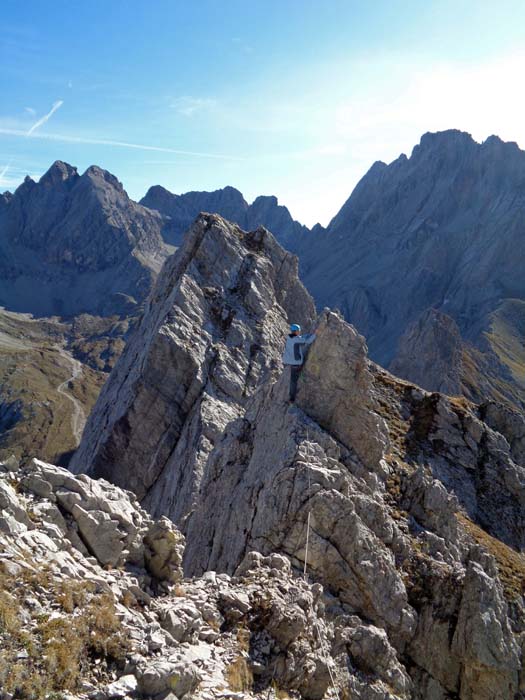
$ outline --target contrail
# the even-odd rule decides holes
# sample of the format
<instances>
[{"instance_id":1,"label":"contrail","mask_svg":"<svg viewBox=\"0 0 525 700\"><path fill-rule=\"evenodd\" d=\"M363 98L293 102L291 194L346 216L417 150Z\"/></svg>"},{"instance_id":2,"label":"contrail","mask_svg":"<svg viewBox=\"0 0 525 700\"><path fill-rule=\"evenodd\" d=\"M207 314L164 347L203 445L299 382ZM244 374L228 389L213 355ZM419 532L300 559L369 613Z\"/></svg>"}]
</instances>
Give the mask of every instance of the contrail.
<instances>
[{"instance_id":1,"label":"contrail","mask_svg":"<svg viewBox=\"0 0 525 700\"><path fill-rule=\"evenodd\" d=\"M12 163L12 161L8 161L10 162L6 165L4 167L0 172L0 180L1 182L7 173Z\"/></svg>"},{"instance_id":2,"label":"contrail","mask_svg":"<svg viewBox=\"0 0 525 700\"><path fill-rule=\"evenodd\" d=\"M53 105L49 113L44 116L32 125L30 129L26 132L25 136L31 136L35 130L41 126L48 121L53 114L62 106L64 100L57 100Z\"/></svg>"},{"instance_id":3,"label":"contrail","mask_svg":"<svg viewBox=\"0 0 525 700\"><path fill-rule=\"evenodd\" d=\"M114 140L87 138L46 133L31 134L33 138L75 143L112 146L126 148L175 154L196 157L240 161L247 160L244 157L213 153L180 150L164 147L118 141ZM28 136L29 132L13 129L0 128L0 134L15 136ZM32 131L43 121L42 120L33 126ZM47 119L52 114L53 110L46 117Z\"/></svg>"}]
</instances>

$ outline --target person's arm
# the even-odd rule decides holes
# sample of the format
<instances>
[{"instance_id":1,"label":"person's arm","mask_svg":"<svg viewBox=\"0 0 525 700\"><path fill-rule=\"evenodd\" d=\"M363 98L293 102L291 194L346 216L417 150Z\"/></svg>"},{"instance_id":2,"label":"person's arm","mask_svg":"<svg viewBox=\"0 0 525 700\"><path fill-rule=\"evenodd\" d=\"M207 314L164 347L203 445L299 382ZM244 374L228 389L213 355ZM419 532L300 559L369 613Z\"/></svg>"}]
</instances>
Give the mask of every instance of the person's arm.
<instances>
[{"instance_id":1,"label":"person's arm","mask_svg":"<svg viewBox=\"0 0 525 700\"><path fill-rule=\"evenodd\" d=\"M303 335L302 338L303 342L307 345L312 344L316 337L316 330L312 333Z\"/></svg>"}]
</instances>

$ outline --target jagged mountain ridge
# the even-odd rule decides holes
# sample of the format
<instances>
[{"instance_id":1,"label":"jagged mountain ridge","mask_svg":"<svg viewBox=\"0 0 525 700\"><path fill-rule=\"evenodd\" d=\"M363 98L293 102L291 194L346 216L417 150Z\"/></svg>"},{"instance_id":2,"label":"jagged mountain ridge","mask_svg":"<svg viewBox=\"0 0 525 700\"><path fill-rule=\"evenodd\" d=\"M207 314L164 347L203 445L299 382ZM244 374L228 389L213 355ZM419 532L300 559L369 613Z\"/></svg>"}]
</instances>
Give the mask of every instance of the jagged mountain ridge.
<instances>
[{"instance_id":1,"label":"jagged mountain ridge","mask_svg":"<svg viewBox=\"0 0 525 700\"><path fill-rule=\"evenodd\" d=\"M299 572L306 563L309 574L326 588L328 606L341 622L340 641L361 625L371 625L382 639L382 662L371 653L364 656L365 667L351 660L343 688L358 698L473 699L513 698L524 676L521 650L525 532L525 423L521 415L494 403L478 408L465 401L429 393L397 379L368 360L364 339L337 314L325 310L316 321L318 333L301 376L295 408L286 402L287 380L279 360L288 321L297 319L308 325L314 320L313 303L297 278L297 262L263 229L247 234L216 216L204 215L196 221L178 252L166 264L140 323L99 398L72 466L74 471L105 477L133 489L153 514L169 514L186 533L185 570L193 575L210 569L232 573L249 550L284 554ZM308 552L306 546L306 524L310 516L311 527ZM217 250L224 251L223 264L218 266Z\"/></svg>"},{"instance_id":2,"label":"jagged mountain ridge","mask_svg":"<svg viewBox=\"0 0 525 700\"><path fill-rule=\"evenodd\" d=\"M0 211L0 304L13 311L30 312L40 316L62 315L71 316L85 312L102 315L132 312L134 306L144 299L167 254L161 235L164 222L161 216L131 201L118 180L113 175L93 165L81 175L70 165L57 160L37 183L28 176L11 197L3 196Z\"/></svg>"},{"instance_id":3,"label":"jagged mountain ridge","mask_svg":"<svg viewBox=\"0 0 525 700\"><path fill-rule=\"evenodd\" d=\"M179 251L166 262L156 287L146 305L145 313L104 389L98 407L113 406L103 417L96 411L91 415L85 437L71 465L72 470L80 470L96 454L96 474L117 479L114 466L129 459L136 464L135 475L128 484L142 499L157 481L161 470L169 480L171 469L178 469L178 458L171 452L188 423L188 411L193 415L191 421L211 423L205 443L184 457L192 461L188 468L197 472L213 441L219 437L227 422L239 414L246 399L258 386L263 378L270 379L278 366L280 338L287 328L281 309L308 326L314 319L314 304L297 277L297 258L282 249L264 228L248 234L215 216L202 215L189 230ZM152 396L158 419L154 429L142 421L142 405L150 405ZM171 371L159 373L156 364L136 362L150 346L154 357ZM123 427L127 436L124 441L112 431L116 422ZM198 484L187 483L188 499L194 498ZM180 336L181 346L171 343L173 332ZM158 455L155 446L160 439L163 446ZM127 466L121 477L127 480L130 476ZM165 320L174 317L174 328ZM211 391L203 391L208 383L213 387ZM267 309L272 299L276 308ZM223 341L231 338L231 346ZM164 496L172 498L168 489Z\"/></svg>"},{"instance_id":4,"label":"jagged mountain ridge","mask_svg":"<svg viewBox=\"0 0 525 700\"><path fill-rule=\"evenodd\" d=\"M184 234L200 212L216 213L237 224L246 230L252 230L261 225L272 231L282 245L293 252L303 244L303 238L311 232L307 227L294 220L285 206L279 205L276 196L259 196L249 205L239 190L230 186L211 192L203 191L176 195L159 185L151 187L140 201L142 205L153 209L170 218L170 226L166 230L166 242L179 246Z\"/></svg>"},{"instance_id":5,"label":"jagged mountain ridge","mask_svg":"<svg viewBox=\"0 0 525 700\"><path fill-rule=\"evenodd\" d=\"M54 461L65 460L77 446L84 416L91 408L115 356L119 353L129 326L134 322L168 251L160 235L166 223L162 216L131 201L118 180L108 172L93 165L81 175L70 165L57 160L37 183L27 177L14 194L6 193L0 198L0 308L0 346L0 456L16 455L25 458L35 454Z\"/></svg>"},{"instance_id":6,"label":"jagged mountain ridge","mask_svg":"<svg viewBox=\"0 0 525 700\"><path fill-rule=\"evenodd\" d=\"M456 325L462 341L454 372L459 376L459 390L478 400L490 395L524 406L525 386L521 365L525 336L523 332L523 311L515 309L516 322L509 325L508 316L504 335L493 331L510 300L525 301L525 277L522 270L525 257L525 233L522 220L525 207L525 154L515 143L505 143L494 136L478 145L467 132L451 131L425 134L408 159L404 154L388 165L377 161L365 175L322 236L317 237L315 246L301 250L302 277L319 305L337 306L366 337L373 359L386 366L391 365L399 375L422 382L421 373L404 360L418 353L417 345L424 345L418 364L447 362L447 346L441 347L437 335L433 357L428 354L430 346L426 341L436 317L428 314L431 308L450 318L449 324ZM440 378L431 372L422 383L429 389L438 389ZM409 337L410 346L402 345Z\"/></svg>"}]
</instances>

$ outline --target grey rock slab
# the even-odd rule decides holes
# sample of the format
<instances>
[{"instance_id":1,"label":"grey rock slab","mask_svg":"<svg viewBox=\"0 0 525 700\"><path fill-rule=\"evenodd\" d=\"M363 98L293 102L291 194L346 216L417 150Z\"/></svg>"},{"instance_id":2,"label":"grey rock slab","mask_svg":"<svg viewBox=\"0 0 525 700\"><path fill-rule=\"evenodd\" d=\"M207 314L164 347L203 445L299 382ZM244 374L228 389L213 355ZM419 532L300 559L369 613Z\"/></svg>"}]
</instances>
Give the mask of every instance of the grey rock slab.
<instances>
[{"instance_id":1,"label":"grey rock slab","mask_svg":"<svg viewBox=\"0 0 525 700\"><path fill-rule=\"evenodd\" d=\"M108 698L122 698L133 693L137 688L137 679L132 674L122 676L115 681L107 685L105 689L105 692Z\"/></svg>"},{"instance_id":2,"label":"grey rock slab","mask_svg":"<svg viewBox=\"0 0 525 700\"><path fill-rule=\"evenodd\" d=\"M109 515L100 511L92 511L88 512L84 510L79 506L75 504L72 509L72 514L79 527L79 532L86 544L89 550L93 552L102 565L117 565L121 559L124 548L124 534L119 530L118 523L111 519Z\"/></svg>"}]
</instances>

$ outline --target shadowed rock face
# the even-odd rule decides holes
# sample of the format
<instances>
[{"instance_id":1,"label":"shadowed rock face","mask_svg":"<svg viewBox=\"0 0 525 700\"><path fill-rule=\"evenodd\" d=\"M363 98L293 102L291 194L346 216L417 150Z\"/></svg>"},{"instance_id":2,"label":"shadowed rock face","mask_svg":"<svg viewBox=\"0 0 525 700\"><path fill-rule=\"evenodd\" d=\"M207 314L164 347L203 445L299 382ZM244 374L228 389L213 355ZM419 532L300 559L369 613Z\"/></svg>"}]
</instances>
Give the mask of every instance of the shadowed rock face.
<instances>
[{"instance_id":1,"label":"shadowed rock face","mask_svg":"<svg viewBox=\"0 0 525 700\"><path fill-rule=\"evenodd\" d=\"M276 196L258 196L250 206L238 190L230 186L211 192L190 192L180 195L173 194L159 185L150 188L140 203L144 206L157 211L170 219L169 224L164 231L165 242L179 246L186 231L200 212L216 213L248 230L252 230L262 225L273 232L279 242L295 252L302 243L305 236L309 233L308 228L293 220L287 208L279 204Z\"/></svg>"},{"instance_id":2,"label":"shadowed rock face","mask_svg":"<svg viewBox=\"0 0 525 700\"><path fill-rule=\"evenodd\" d=\"M81 177L75 168L58 160L37 183L28 177L10 198L4 196L0 208L0 304L14 311L28 311L38 315L72 315L82 312L101 314L128 312L146 296L166 254L161 236L163 217L132 202L117 179L108 172L92 165Z\"/></svg>"},{"instance_id":3,"label":"shadowed rock face","mask_svg":"<svg viewBox=\"0 0 525 700\"><path fill-rule=\"evenodd\" d=\"M166 262L142 319L100 397L72 467L131 488L154 514L171 516L186 535L185 572L192 575L211 570L233 573L250 551L285 555L295 569L324 584L327 613L340 622L332 641L332 655L351 654L344 686L355 698L447 698L474 699L514 698L522 679L523 590L525 538L525 472L522 423L509 410L492 404L479 409L465 401L431 393L399 380L368 360L364 339L338 314L325 310L316 321L317 337L309 352L299 380L296 405L287 402L288 378L279 361L289 319L308 324L313 320L313 303L297 279L296 259L285 252L265 229L247 234L216 216L203 215L196 221L178 252Z\"/></svg>"},{"instance_id":4,"label":"shadowed rock face","mask_svg":"<svg viewBox=\"0 0 525 700\"><path fill-rule=\"evenodd\" d=\"M397 354L389 369L395 374L414 382L426 389L439 391L452 395L462 394L461 378L463 345L458 326L451 317L434 309L429 309L407 330L400 340Z\"/></svg>"},{"instance_id":5,"label":"shadowed rock face","mask_svg":"<svg viewBox=\"0 0 525 700\"><path fill-rule=\"evenodd\" d=\"M477 372L488 370L491 379L490 394L523 404L525 393L524 379L513 372L513 365L519 360L525 339L521 322L493 332L494 315L505 300L525 300L525 277L522 270L525 253L524 211L525 154L513 143L505 143L493 136L479 146L469 135L456 130L424 135L409 159L403 155L389 165L379 162L365 175L323 235L315 236L315 244L300 251L303 280L321 308L325 305L340 308L344 315L367 338L372 358L384 366L391 365L406 378L416 377L425 363L431 362L427 346L410 349L417 369L407 363L406 332L414 334L414 324L418 324L420 335L430 335L436 316L427 315L430 307L453 319L466 346L473 344L483 357L472 357ZM437 391L442 384L436 372L428 374L425 384ZM445 380L446 389L457 388L458 376ZM461 377L464 386L473 378ZM427 331L420 327L428 321Z\"/></svg>"}]
</instances>

